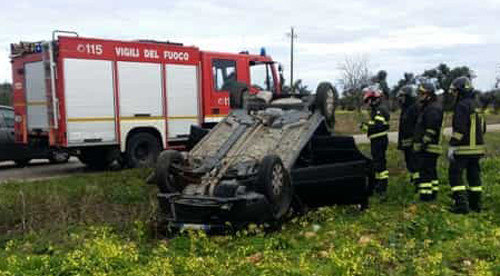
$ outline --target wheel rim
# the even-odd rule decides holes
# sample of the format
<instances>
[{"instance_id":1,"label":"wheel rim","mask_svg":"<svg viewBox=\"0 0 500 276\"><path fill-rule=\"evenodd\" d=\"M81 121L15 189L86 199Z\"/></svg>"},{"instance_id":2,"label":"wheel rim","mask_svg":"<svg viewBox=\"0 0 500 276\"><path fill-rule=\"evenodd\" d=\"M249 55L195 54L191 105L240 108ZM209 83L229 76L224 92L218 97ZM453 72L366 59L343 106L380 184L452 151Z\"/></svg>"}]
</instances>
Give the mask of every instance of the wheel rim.
<instances>
[{"instance_id":1,"label":"wheel rim","mask_svg":"<svg viewBox=\"0 0 500 276\"><path fill-rule=\"evenodd\" d=\"M59 161L63 161L67 159L68 157L68 153L60 151L57 151L53 152L53 154L54 160Z\"/></svg>"},{"instance_id":2,"label":"wheel rim","mask_svg":"<svg viewBox=\"0 0 500 276\"><path fill-rule=\"evenodd\" d=\"M333 115L334 111L334 95L333 90L329 89L327 92L327 96L325 102L325 112L328 117L330 117Z\"/></svg>"},{"instance_id":3,"label":"wheel rim","mask_svg":"<svg viewBox=\"0 0 500 276\"><path fill-rule=\"evenodd\" d=\"M278 196L282 193L284 177L283 174L283 170L282 166L278 164L273 167L272 178L272 186L273 194L276 196Z\"/></svg>"}]
</instances>

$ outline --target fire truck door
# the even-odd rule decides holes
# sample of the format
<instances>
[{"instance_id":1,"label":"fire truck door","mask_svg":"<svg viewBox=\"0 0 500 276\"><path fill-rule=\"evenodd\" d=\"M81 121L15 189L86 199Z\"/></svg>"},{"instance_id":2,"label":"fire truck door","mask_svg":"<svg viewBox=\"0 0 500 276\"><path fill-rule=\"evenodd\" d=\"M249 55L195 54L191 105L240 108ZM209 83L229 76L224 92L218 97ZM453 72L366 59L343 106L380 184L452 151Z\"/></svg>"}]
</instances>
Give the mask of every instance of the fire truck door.
<instances>
[{"instance_id":1,"label":"fire truck door","mask_svg":"<svg viewBox=\"0 0 500 276\"><path fill-rule=\"evenodd\" d=\"M47 131L48 129L47 97L46 92L46 81L43 61L26 63L24 68L25 74L25 78L27 114L27 123L28 131Z\"/></svg>"},{"instance_id":2,"label":"fire truck door","mask_svg":"<svg viewBox=\"0 0 500 276\"><path fill-rule=\"evenodd\" d=\"M168 136L170 139L175 138L181 135L185 135L189 134L190 126L194 124L199 124L199 98L198 83L199 85L197 67L193 65L181 65L165 64L166 78L167 110Z\"/></svg>"},{"instance_id":3,"label":"fire truck door","mask_svg":"<svg viewBox=\"0 0 500 276\"><path fill-rule=\"evenodd\" d=\"M115 118L113 72L112 61L98 60L72 59L68 58L64 60L64 76L68 145L71 146L90 144L105 144L116 143Z\"/></svg>"}]
</instances>

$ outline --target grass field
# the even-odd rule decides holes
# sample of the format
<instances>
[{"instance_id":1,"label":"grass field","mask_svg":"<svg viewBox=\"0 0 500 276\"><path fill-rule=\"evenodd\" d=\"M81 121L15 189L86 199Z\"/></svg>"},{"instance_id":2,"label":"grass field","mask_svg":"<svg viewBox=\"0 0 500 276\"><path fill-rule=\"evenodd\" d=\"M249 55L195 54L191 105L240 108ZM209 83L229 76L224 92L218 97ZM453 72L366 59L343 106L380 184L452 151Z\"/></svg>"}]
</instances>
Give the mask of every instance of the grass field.
<instances>
[{"instance_id":1,"label":"grass field","mask_svg":"<svg viewBox=\"0 0 500 276\"><path fill-rule=\"evenodd\" d=\"M360 123L364 121L368 120L368 113L364 112L362 113L358 112L342 111L336 111L336 123L335 128L337 133L348 134L360 134L361 132L359 128ZM390 131L398 131L399 119L400 114L398 110L398 112L391 113L390 126ZM495 114L489 111L486 115L487 124L500 124L500 114ZM452 113L445 113L445 126L450 128L451 124Z\"/></svg>"},{"instance_id":2,"label":"grass field","mask_svg":"<svg viewBox=\"0 0 500 276\"><path fill-rule=\"evenodd\" d=\"M408 183L401 154L392 145L388 153L389 167L391 174L388 202L382 203L372 200L370 209L361 212L355 206L337 206L319 209L287 222L282 231L267 234L257 227L252 227L233 236L208 237L201 232L191 232L171 240L158 240L155 233L156 187L145 185L143 180L149 172L142 170L132 170L81 175L44 181L7 183L0 185L0 275L258 275L500 275L500 173L500 133L487 134L488 156L482 161L486 211L465 216L451 214L446 210L451 203L446 175L446 161L441 157L439 168L442 191L439 202L430 205L416 202L412 187ZM366 151L368 147L362 144L362 150Z\"/></svg>"}]
</instances>

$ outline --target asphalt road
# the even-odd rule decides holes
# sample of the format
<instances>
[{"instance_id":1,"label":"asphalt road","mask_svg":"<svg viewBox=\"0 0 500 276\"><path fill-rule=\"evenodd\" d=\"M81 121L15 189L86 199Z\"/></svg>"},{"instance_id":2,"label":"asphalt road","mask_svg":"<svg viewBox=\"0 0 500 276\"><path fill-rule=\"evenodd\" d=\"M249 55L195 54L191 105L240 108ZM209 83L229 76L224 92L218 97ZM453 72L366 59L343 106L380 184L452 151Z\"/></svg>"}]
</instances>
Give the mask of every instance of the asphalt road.
<instances>
[{"instance_id":1,"label":"asphalt road","mask_svg":"<svg viewBox=\"0 0 500 276\"><path fill-rule=\"evenodd\" d=\"M13 180L30 180L47 179L57 177L70 175L74 173L78 173L91 172L77 158L73 157L65 164L51 164L45 160L33 160L26 168L17 168L13 162L0 162L0 183ZM369 141L365 134L354 136L356 143L368 143ZM397 132L389 132L389 138L390 142L397 142ZM500 131L500 124L496 124L494 125L488 125L488 131ZM451 134L451 128L445 128L445 135L450 136Z\"/></svg>"},{"instance_id":2,"label":"asphalt road","mask_svg":"<svg viewBox=\"0 0 500 276\"><path fill-rule=\"evenodd\" d=\"M23 168L19 168L12 162L0 162L0 183L3 182L13 180L29 180L46 179L68 175L79 172L83 172L87 171L85 165L80 162L76 157L71 157L68 163L62 164L51 164L46 160L32 160L28 166Z\"/></svg>"}]
</instances>

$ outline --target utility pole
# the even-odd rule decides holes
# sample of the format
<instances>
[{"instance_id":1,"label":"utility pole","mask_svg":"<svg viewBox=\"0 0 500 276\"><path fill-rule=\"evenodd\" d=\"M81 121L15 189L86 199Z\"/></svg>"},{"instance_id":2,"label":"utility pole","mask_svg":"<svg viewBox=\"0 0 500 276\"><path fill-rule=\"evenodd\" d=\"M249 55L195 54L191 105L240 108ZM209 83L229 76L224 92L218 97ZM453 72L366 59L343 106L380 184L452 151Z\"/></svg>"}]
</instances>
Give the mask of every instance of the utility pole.
<instances>
[{"instance_id":1,"label":"utility pole","mask_svg":"<svg viewBox=\"0 0 500 276\"><path fill-rule=\"evenodd\" d=\"M294 39L298 38L294 31L294 27L292 25L291 30L291 32L286 35L289 35L291 40L290 60L290 87L292 90L294 82L293 81L293 69L294 59L293 61L294 55ZM290 91L293 93L294 93L294 91Z\"/></svg>"},{"instance_id":2,"label":"utility pole","mask_svg":"<svg viewBox=\"0 0 500 276\"><path fill-rule=\"evenodd\" d=\"M498 89L500 88L500 63L497 63L496 70L496 79L495 88Z\"/></svg>"}]
</instances>

